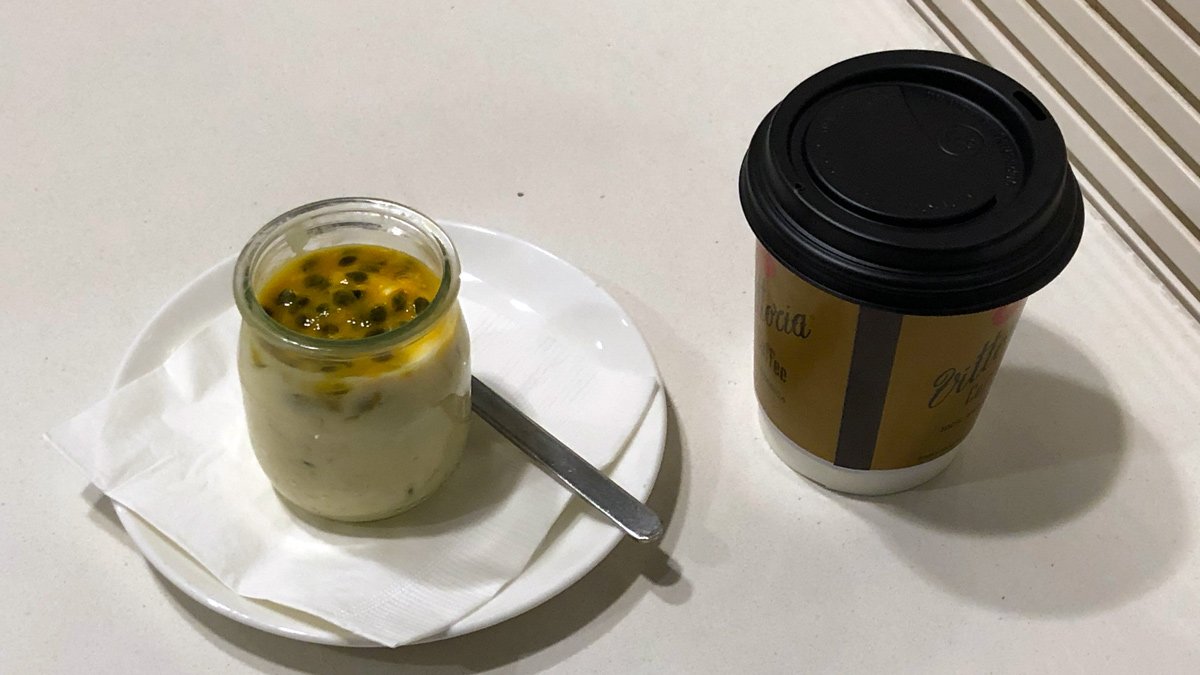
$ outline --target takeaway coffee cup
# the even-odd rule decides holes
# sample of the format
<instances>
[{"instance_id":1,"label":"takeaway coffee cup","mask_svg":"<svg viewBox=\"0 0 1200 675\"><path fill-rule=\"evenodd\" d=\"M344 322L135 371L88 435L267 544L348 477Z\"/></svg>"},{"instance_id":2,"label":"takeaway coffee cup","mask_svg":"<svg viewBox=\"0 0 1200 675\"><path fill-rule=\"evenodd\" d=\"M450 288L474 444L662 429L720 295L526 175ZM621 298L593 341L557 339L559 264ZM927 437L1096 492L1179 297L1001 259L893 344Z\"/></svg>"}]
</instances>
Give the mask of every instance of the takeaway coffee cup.
<instances>
[{"instance_id":1,"label":"takeaway coffee cup","mask_svg":"<svg viewBox=\"0 0 1200 675\"><path fill-rule=\"evenodd\" d=\"M1083 226L1083 205L1058 126L1037 99L1016 81L983 64L951 54L920 51L895 51L865 55L835 65L805 80L770 111L755 132L740 171L740 196L746 218L758 240L754 379L765 434L778 455L796 471L832 489L859 494L881 494L907 489L933 477L948 465L977 418L1027 297L1059 275L1077 249Z\"/></svg>"}]
</instances>

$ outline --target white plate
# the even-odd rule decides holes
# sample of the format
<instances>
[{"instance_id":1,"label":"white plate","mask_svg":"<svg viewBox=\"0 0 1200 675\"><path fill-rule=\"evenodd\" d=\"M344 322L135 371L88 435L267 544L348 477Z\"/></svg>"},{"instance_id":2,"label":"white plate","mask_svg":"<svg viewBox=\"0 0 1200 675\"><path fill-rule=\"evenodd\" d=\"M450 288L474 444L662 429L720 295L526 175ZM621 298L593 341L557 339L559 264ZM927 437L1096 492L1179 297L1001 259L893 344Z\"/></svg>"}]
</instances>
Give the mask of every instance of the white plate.
<instances>
[{"instance_id":1,"label":"white plate","mask_svg":"<svg viewBox=\"0 0 1200 675\"><path fill-rule=\"evenodd\" d=\"M484 302L508 302L519 310L539 313L568 339L590 350L598 361L658 378L657 368L646 344L622 308L589 277L565 261L523 240L475 226L441 223L457 246L463 265L462 295ZM566 589L603 560L623 534L573 498L528 567L490 601L430 641L474 632L525 612ZM273 604L249 600L230 590L155 528L119 504L114 504L118 517L144 556L160 573L194 599L220 613L248 625L289 638L340 646L379 646L314 617ZM114 389L159 366L175 347L232 304L232 257L205 272L170 300L135 339L116 377ZM666 394L660 389L630 443L608 473L634 496L644 501L654 484L663 454L666 429Z\"/></svg>"}]
</instances>

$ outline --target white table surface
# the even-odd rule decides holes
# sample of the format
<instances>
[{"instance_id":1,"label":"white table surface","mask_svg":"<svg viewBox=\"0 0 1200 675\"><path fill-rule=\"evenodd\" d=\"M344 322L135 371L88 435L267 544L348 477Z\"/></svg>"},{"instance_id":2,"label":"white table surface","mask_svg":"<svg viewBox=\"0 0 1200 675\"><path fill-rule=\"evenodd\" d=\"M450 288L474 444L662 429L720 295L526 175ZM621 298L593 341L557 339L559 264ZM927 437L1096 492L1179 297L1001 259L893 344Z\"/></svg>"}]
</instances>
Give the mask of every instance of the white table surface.
<instances>
[{"instance_id":1,"label":"white table surface","mask_svg":"<svg viewBox=\"0 0 1200 675\"><path fill-rule=\"evenodd\" d=\"M824 65L869 50L940 45L903 1L733 3L119 2L99 3L4 2L0 7L0 204L4 462L0 492L0 672L453 672L481 670L586 672L1003 671L1196 671L1200 666L1200 330L1104 223L1092 218L1080 253L1064 276L1032 300L988 405L959 462L938 480L911 493L874 500L828 494L789 471L767 448L757 425L751 379L752 237L742 218L735 185L740 159L755 124L794 84ZM41 432L103 395L130 339L168 296L214 262L237 251L252 231L277 213L312 199L353 194L388 196L438 216L486 225L540 243L595 276L634 316L658 360L673 406L665 467L651 502L670 522L661 550L624 543L585 579L544 606L491 629L447 642L395 650L338 649L294 642L250 629L210 612L174 589L143 562L106 502L68 461L40 442Z\"/></svg>"}]
</instances>

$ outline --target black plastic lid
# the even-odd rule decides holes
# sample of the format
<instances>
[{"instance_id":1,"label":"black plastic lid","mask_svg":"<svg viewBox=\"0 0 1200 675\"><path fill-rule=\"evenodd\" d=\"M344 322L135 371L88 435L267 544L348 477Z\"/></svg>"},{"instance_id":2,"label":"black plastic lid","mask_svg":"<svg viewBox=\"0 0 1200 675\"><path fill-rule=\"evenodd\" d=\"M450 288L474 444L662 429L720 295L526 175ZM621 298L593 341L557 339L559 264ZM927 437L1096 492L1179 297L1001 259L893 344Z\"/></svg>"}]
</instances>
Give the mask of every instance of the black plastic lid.
<instances>
[{"instance_id":1,"label":"black plastic lid","mask_svg":"<svg viewBox=\"0 0 1200 675\"><path fill-rule=\"evenodd\" d=\"M1082 233L1084 209L1059 128L1035 97L1011 78L979 62L939 51L892 51L865 55L836 64L800 83L758 126L742 164L739 187L745 216L760 242L773 256L805 280L847 300L905 314L936 315L962 314L994 308L1028 296L1056 277L1076 251Z\"/></svg>"}]
</instances>

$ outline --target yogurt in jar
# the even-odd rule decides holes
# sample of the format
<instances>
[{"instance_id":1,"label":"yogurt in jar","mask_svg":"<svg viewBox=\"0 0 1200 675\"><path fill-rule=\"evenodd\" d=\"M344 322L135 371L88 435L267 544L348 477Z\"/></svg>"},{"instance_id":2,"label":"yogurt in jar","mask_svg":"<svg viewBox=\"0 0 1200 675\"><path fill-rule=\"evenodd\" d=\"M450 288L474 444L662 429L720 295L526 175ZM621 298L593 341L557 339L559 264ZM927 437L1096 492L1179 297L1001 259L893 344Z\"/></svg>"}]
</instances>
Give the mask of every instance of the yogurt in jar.
<instances>
[{"instance_id":1,"label":"yogurt in jar","mask_svg":"<svg viewBox=\"0 0 1200 675\"><path fill-rule=\"evenodd\" d=\"M238 260L244 288L238 299L244 318L239 351L239 369L249 434L258 461L280 496L305 511L336 520L365 521L388 517L418 504L437 489L458 464L466 438L470 413L469 337L457 301L457 259L443 266L441 277L423 260L420 237L398 237L391 247L376 227L350 234L355 242L321 246L331 228L318 217L315 236L302 238L277 235L274 256L259 250L259 260ZM362 229L361 214L351 211L346 227ZM431 225L402 212L421 225Z\"/></svg>"}]
</instances>

